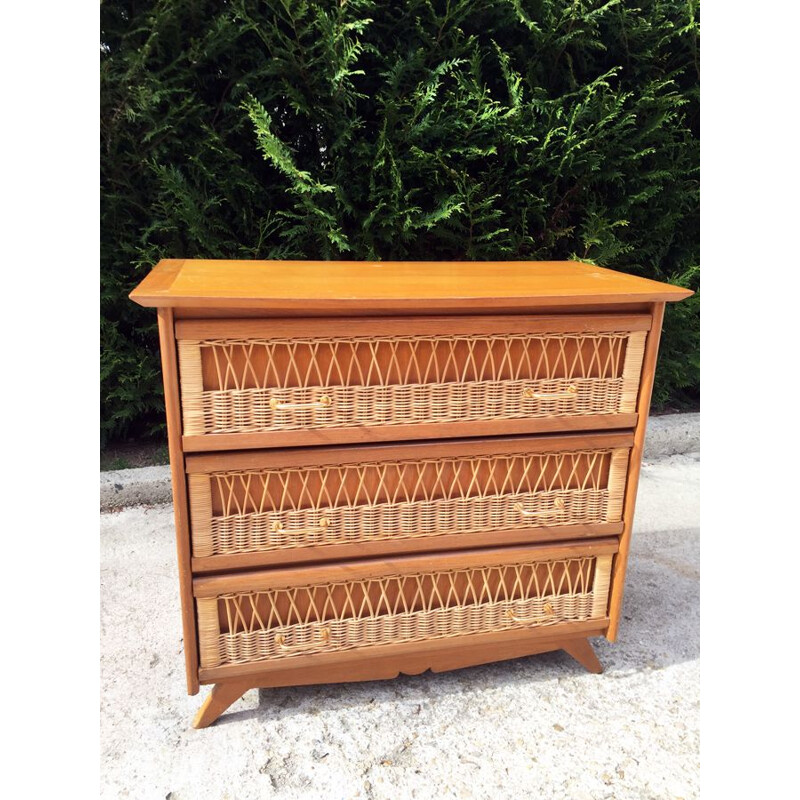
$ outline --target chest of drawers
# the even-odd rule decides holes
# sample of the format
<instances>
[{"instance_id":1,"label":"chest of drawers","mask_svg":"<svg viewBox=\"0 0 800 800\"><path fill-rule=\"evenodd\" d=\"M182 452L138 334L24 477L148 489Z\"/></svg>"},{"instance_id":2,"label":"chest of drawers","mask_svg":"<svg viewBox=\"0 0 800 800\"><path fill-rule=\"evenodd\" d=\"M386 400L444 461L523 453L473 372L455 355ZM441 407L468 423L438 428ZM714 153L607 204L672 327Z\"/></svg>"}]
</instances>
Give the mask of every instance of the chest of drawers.
<instances>
[{"instance_id":1,"label":"chest of drawers","mask_svg":"<svg viewBox=\"0 0 800 800\"><path fill-rule=\"evenodd\" d=\"M561 649L592 671L601 671L588 638L617 634L640 464L664 306L691 294L684 289L576 262L320 262L169 260L160 262L130 296L158 313L175 512L188 693L214 685L193 724L208 726L249 688L367 680L451 669Z\"/></svg>"}]
</instances>

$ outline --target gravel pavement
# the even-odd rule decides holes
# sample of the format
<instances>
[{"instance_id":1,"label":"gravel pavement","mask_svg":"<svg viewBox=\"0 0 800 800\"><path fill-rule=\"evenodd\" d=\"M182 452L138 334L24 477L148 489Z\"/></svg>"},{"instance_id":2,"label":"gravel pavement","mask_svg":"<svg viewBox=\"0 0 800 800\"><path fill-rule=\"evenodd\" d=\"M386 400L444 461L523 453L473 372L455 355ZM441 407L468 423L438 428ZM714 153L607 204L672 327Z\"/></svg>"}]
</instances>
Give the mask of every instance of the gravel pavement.
<instances>
[{"instance_id":1,"label":"gravel pavement","mask_svg":"<svg viewBox=\"0 0 800 800\"><path fill-rule=\"evenodd\" d=\"M101 516L101 784L103 797L169 800L247 800L251 798L388 798L535 798L539 800L610 800L699 797L699 455L681 455L643 465L619 641L594 640L605 674L592 676L561 651L448 673L403 677L392 681L250 691L211 728L193 731L189 724L209 687L193 698L185 694L177 576L171 506L139 507Z\"/></svg>"}]
</instances>

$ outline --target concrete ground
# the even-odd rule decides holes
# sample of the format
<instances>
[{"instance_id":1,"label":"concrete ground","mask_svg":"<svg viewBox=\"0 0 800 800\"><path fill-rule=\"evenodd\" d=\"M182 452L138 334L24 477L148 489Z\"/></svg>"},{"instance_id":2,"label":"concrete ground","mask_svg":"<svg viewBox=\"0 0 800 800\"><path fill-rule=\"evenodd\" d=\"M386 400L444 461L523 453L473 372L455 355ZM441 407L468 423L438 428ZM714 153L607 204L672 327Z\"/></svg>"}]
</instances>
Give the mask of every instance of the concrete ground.
<instances>
[{"instance_id":1,"label":"concrete ground","mask_svg":"<svg viewBox=\"0 0 800 800\"><path fill-rule=\"evenodd\" d=\"M185 691L171 506L133 508L101 516L101 676L102 796L109 798L156 798L160 800L246 800L250 798L503 798L594 800L699 797L699 456L683 455L643 465L620 637L615 644L594 640L606 673L592 676L563 653L547 654L448 673L399 678L395 681L249 691L214 727L197 732L189 723L209 688L190 698Z\"/></svg>"}]
</instances>

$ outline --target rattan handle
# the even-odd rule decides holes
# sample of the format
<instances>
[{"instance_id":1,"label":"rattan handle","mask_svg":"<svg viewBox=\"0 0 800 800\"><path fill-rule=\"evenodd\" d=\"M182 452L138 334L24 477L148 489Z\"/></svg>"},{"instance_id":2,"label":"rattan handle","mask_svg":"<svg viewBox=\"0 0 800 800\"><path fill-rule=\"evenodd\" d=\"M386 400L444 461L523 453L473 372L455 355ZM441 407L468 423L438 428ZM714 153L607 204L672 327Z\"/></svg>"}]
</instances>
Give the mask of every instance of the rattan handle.
<instances>
[{"instance_id":1,"label":"rattan handle","mask_svg":"<svg viewBox=\"0 0 800 800\"><path fill-rule=\"evenodd\" d=\"M528 511L524 509L523 505L520 501L514 505L514 509L523 516L532 517L546 516L558 513L565 508L565 504L563 498L557 497L554 502L554 508L540 511Z\"/></svg>"},{"instance_id":2,"label":"rattan handle","mask_svg":"<svg viewBox=\"0 0 800 800\"><path fill-rule=\"evenodd\" d=\"M290 531L285 528L281 520L274 520L271 527L271 530L276 533L285 533L290 532L297 535L310 534L320 530L324 531L331 525L330 520L326 517L320 517L318 524L312 527L304 529L297 529Z\"/></svg>"},{"instance_id":3,"label":"rattan handle","mask_svg":"<svg viewBox=\"0 0 800 800\"><path fill-rule=\"evenodd\" d=\"M570 399L576 399L578 390L576 385L570 384L564 392L554 392L550 393L544 392L537 392L530 388L524 390L523 397L527 399L547 400Z\"/></svg>"},{"instance_id":4,"label":"rattan handle","mask_svg":"<svg viewBox=\"0 0 800 800\"><path fill-rule=\"evenodd\" d=\"M516 616L512 609L507 609L506 616L513 622L524 624L532 624L541 621L542 617L532 617L528 618ZM545 617L550 617L554 616L554 610L551 604L548 602L543 605L543 610Z\"/></svg>"},{"instance_id":5,"label":"rattan handle","mask_svg":"<svg viewBox=\"0 0 800 800\"><path fill-rule=\"evenodd\" d=\"M281 402L276 398L271 398L269 404L273 410L310 410L330 407L333 401L329 395L321 395L319 400L306 403L287 403Z\"/></svg>"},{"instance_id":6,"label":"rattan handle","mask_svg":"<svg viewBox=\"0 0 800 800\"><path fill-rule=\"evenodd\" d=\"M286 651L301 652L305 650L317 650L321 644L314 642L304 645L296 645L294 646L286 644L286 637L283 633L275 635L275 641L277 645L281 650ZM330 643L330 628L319 628L319 634L322 641L321 643L325 645Z\"/></svg>"}]
</instances>

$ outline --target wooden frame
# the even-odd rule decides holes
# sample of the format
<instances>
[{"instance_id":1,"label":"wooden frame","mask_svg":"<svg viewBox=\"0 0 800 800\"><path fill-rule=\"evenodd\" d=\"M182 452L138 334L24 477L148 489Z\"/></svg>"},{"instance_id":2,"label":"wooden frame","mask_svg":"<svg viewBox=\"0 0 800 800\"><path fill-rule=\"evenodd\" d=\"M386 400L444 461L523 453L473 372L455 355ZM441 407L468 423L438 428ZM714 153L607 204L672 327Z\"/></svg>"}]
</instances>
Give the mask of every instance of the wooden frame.
<instances>
[{"instance_id":1,"label":"wooden frame","mask_svg":"<svg viewBox=\"0 0 800 800\"><path fill-rule=\"evenodd\" d=\"M193 723L199 728L210 724L249 688L382 679L429 670L440 671L562 649L593 673L601 670L588 638L604 635L613 642L618 634L642 454L665 303L689 297L687 290L575 262L400 263L360 264L353 262L228 262L167 260L159 264L130 296L143 305L157 307L173 491L187 687L195 695L201 684L215 684ZM442 336L542 338L600 333L626 331L638 338L626 361L625 413L558 414L547 411L534 417L499 419L491 416L382 426L310 427L243 433L185 434L182 404L199 387L197 366L187 372L188 344L210 340L263 341L321 336L361 338ZM614 452L616 476L622 467L625 487L615 489L610 521L537 525L496 530L462 529L437 536L347 541L208 555L192 554L192 530L207 523L190 504L191 486L205 486L211 474L273 470L316 470L306 481L317 481L327 471L364 463L391 464L400 459L477 459L475 470L493 469L479 460L498 454L555 454L570 450ZM496 570L517 558L546 566L552 592L556 575L577 576L594 563L592 595L579 594L587 618L558 617L554 625L533 621L520 627L479 631L467 628L441 638L320 649L267 658L203 666L223 630L212 621L226 599L244 591L254 614L264 592L310 591L348 581L369 586L392 575L450 574L447 569L478 570L485 581L505 581ZM534 594L525 602L546 610L551 601ZM211 503L209 489L201 488L203 503ZM556 395L564 390L564 381L549 391ZM572 483L558 487L560 493L572 491ZM528 390L538 398L538 385Z\"/></svg>"},{"instance_id":2,"label":"wooden frame","mask_svg":"<svg viewBox=\"0 0 800 800\"><path fill-rule=\"evenodd\" d=\"M616 641L621 613L625 577L632 533L641 462L643 456L647 422L652 395L652 389L657 360L659 342L663 320L665 304L659 303L652 306L653 320L645 351L638 402L638 419L634 433L623 513L624 527L620 541L620 550L615 562L612 574L612 585L610 603L610 624L606 635L609 641Z\"/></svg>"},{"instance_id":3,"label":"wooden frame","mask_svg":"<svg viewBox=\"0 0 800 800\"><path fill-rule=\"evenodd\" d=\"M192 696L200 690L197 672L199 664L195 610L191 586L192 574L189 523L189 512L181 442L181 421L177 361L172 309L158 309L158 319L168 436L168 444L172 483L181 602L186 675L188 692Z\"/></svg>"}]
</instances>

